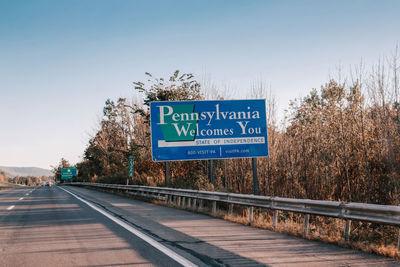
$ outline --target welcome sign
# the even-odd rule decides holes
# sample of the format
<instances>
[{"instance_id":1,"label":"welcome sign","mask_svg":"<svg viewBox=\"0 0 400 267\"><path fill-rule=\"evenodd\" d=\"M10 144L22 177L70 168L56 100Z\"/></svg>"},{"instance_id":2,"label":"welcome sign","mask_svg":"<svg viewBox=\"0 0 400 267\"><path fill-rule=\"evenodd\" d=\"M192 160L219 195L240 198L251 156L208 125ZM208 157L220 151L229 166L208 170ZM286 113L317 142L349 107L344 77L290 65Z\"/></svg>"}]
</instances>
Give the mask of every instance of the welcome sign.
<instances>
[{"instance_id":1,"label":"welcome sign","mask_svg":"<svg viewBox=\"0 0 400 267\"><path fill-rule=\"evenodd\" d=\"M258 157L264 157L268 156L266 112L265 99L260 100L234 100L212 101L184 101L162 102L151 102L150 107L152 151L152 161L165 161L207 159Z\"/></svg>"}]
</instances>

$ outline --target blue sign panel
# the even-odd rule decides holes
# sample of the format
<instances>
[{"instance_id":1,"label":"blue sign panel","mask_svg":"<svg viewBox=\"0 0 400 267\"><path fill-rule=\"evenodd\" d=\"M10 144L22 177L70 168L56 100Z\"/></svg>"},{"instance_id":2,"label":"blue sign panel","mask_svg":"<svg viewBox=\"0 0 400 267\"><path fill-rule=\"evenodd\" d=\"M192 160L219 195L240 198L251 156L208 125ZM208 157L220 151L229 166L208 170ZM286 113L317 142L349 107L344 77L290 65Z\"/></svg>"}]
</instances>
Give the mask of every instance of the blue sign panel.
<instances>
[{"instance_id":1,"label":"blue sign panel","mask_svg":"<svg viewBox=\"0 0 400 267\"><path fill-rule=\"evenodd\" d=\"M257 157L263 157L268 156L266 113L266 105L264 100L234 100L212 101L194 101L152 102L150 106L151 123L152 161L165 161L234 158Z\"/></svg>"}]
</instances>

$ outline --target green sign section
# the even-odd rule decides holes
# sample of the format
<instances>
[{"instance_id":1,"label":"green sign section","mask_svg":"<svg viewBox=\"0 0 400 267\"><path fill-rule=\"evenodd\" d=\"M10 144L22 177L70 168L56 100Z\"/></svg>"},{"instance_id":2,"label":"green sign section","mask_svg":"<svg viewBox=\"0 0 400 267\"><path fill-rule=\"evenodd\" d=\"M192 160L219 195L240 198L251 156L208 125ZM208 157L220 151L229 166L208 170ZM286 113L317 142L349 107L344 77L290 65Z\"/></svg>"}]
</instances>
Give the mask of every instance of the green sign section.
<instances>
[{"instance_id":1,"label":"green sign section","mask_svg":"<svg viewBox=\"0 0 400 267\"><path fill-rule=\"evenodd\" d=\"M186 104L184 105L177 105L165 106L161 108L161 114L158 115L160 122L161 129L166 142L187 141L193 141L195 138L198 120L198 118L194 112L195 104Z\"/></svg>"},{"instance_id":2,"label":"green sign section","mask_svg":"<svg viewBox=\"0 0 400 267\"><path fill-rule=\"evenodd\" d=\"M61 179L63 180L67 180L72 178L76 176L77 176L77 168L75 167L69 167L67 168L62 168L61 171Z\"/></svg>"},{"instance_id":3,"label":"green sign section","mask_svg":"<svg viewBox=\"0 0 400 267\"><path fill-rule=\"evenodd\" d=\"M133 156L130 156L129 159L129 177L133 177Z\"/></svg>"}]
</instances>

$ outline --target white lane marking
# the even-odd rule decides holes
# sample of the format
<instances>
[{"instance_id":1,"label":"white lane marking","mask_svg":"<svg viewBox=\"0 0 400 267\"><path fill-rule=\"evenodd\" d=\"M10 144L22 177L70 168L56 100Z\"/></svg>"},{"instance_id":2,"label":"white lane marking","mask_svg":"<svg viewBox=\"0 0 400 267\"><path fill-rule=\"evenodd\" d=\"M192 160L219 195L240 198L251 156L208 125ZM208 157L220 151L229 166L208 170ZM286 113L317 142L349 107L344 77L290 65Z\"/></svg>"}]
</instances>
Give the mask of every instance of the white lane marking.
<instances>
[{"instance_id":1,"label":"white lane marking","mask_svg":"<svg viewBox=\"0 0 400 267\"><path fill-rule=\"evenodd\" d=\"M128 224L121 220L115 217L109 213L99 208L87 201L83 199L71 192L61 187L57 187L70 194L90 207L113 221L127 230L143 240L160 251L174 260L184 266L192 266L194 267L198 265L191 262L158 242Z\"/></svg>"},{"instance_id":2,"label":"white lane marking","mask_svg":"<svg viewBox=\"0 0 400 267\"><path fill-rule=\"evenodd\" d=\"M27 196L29 196L29 193L24 194Z\"/></svg>"},{"instance_id":3,"label":"white lane marking","mask_svg":"<svg viewBox=\"0 0 400 267\"><path fill-rule=\"evenodd\" d=\"M22 197L20 198L19 199L19 200L23 200L25 198Z\"/></svg>"},{"instance_id":4,"label":"white lane marking","mask_svg":"<svg viewBox=\"0 0 400 267\"><path fill-rule=\"evenodd\" d=\"M7 210L11 210L16 206L13 205L9 207L8 206Z\"/></svg>"}]
</instances>

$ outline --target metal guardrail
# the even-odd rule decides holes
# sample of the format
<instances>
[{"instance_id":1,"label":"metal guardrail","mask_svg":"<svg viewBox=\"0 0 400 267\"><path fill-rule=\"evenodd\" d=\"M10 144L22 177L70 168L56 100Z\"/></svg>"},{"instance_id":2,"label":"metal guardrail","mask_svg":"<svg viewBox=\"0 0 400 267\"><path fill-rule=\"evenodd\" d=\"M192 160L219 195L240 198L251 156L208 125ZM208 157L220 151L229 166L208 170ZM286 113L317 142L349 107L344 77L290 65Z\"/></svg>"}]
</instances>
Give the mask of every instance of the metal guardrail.
<instances>
[{"instance_id":1,"label":"metal guardrail","mask_svg":"<svg viewBox=\"0 0 400 267\"><path fill-rule=\"evenodd\" d=\"M66 184L72 185L85 186L124 191L130 194L147 198L155 198L169 203L173 202L176 206L190 208L194 209L198 207L202 208L205 200L212 202L212 212L216 214L217 208L217 203L225 203L229 205L229 212L231 213L233 209L233 205L250 206L249 218L251 222L253 219L253 208L264 208L273 210L273 226L276 227L278 220L278 211L289 211L304 214L304 234L307 235L309 228L309 215L314 215L338 218L346 220L344 235L346 241L349 236L351 225L351 220L356 220L389 225L400 227L400 206L396 206L369 204L349 202L326 201L305 199L296 199L276 197L250 195L181 189L132 185L103 184L75 182ZM398 247L400 252L400 232L399 230Z\"/></svg>"}]
</instances>

